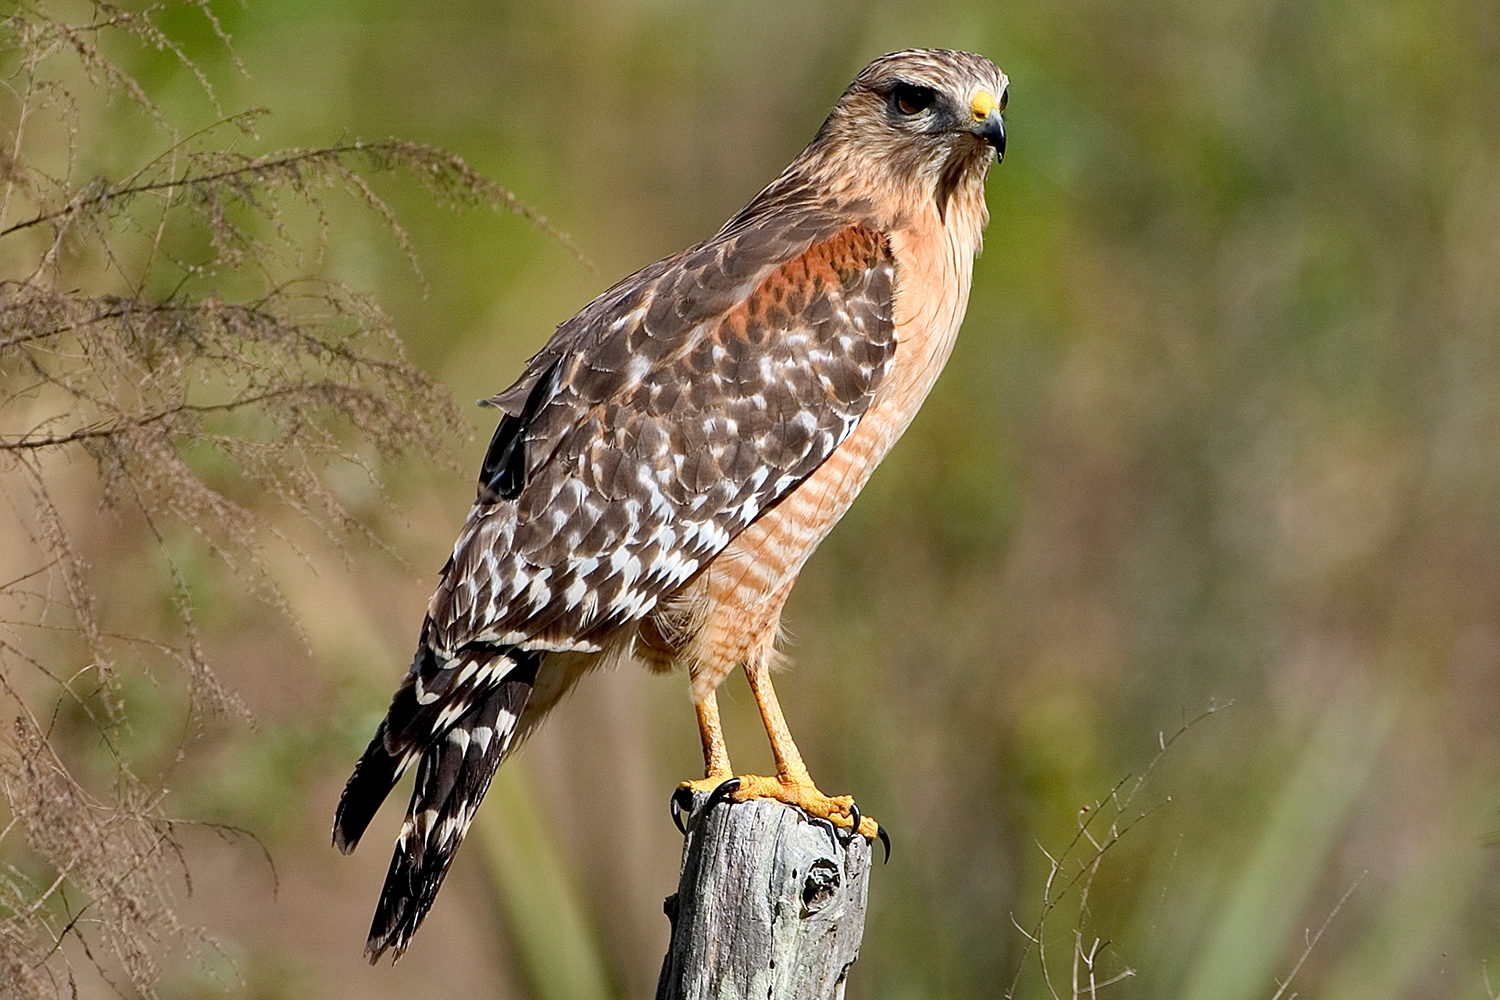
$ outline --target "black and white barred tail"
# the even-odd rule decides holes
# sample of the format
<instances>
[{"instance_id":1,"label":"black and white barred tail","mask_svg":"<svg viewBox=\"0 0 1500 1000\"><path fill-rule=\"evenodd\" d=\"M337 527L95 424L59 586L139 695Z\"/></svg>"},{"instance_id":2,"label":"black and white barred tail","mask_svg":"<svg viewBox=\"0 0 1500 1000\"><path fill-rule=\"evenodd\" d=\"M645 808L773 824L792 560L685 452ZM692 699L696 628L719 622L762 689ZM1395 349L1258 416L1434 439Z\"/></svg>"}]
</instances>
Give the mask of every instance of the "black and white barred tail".
<instances>
[{"instance_id":1,"label":"black and white barred tail","mask_svg":"<svg viewBox=\"0 0 1500 1000\"><path fill-rule=\"evenodd\" d=\"M450 660L440 663L425 643L389 710L346 785L338 807L333 832L333 844L346 854L353 851L378 808L408 767L418 763L416 783L371 926L365 952L373 964L389 948L398 960L428 911L497 768L514 741L519 720L535 682L541 654L491 646L464 647Z\"/></svg>"}]
</instances>

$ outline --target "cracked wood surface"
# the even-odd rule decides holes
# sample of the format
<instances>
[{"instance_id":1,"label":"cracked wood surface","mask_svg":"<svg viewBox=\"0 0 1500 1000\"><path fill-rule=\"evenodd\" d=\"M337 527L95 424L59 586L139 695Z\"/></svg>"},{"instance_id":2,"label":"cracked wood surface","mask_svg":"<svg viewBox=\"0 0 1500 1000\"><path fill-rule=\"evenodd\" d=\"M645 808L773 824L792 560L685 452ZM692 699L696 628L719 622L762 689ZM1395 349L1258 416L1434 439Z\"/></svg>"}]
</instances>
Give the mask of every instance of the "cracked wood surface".
<instances>
[{"instance_id":1,"label":"cracked wood surface","mask_svg":"<svg viewBox=\"0 0 1500 1000\"><path fill-rule=\"evenodd\" d=\"M819 1000L843 997L845 980L858 954L864 926L872 845L857 835L847 842L828 825L776 801L720 802L705 817L703 807L709 796L696 794L689 818L678 892L666 899L665 910L672 923L672 940L659 980L656 1000Z\"/></svg>"}]
</instances>

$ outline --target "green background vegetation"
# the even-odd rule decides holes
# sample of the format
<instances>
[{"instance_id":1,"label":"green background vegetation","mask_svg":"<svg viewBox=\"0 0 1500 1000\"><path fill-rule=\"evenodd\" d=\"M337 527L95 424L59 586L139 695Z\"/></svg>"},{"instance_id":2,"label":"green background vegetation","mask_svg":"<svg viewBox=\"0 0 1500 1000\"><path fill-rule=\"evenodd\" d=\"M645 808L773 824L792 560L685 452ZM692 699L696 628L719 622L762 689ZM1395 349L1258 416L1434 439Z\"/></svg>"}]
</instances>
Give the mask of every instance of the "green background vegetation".
<instances>
[{"instance_id":1,"label":"green background vegetation","mask_svg":"<svg viewBox=\"0 0 1500 1000\"><path fill-rule=\"evenodd\" d=\"M1356 886L1298 972L1293 991L1330 1000L1480 999L1500 993L1500 5L1490 0L1182 0L1138 5L1079 0L949 3L432 2L420 0L255 0L214 5L245 72L240 74L199 10L171 8L157 18L212 80L225 111L270 108L245 152L393 137L441 145L508 187L569 235L597 272L525 219L439 210L416 184L375 179L411 236L423 281L376 215L335 201L327 253L304 266L375 294L414 360L465 403L504 388L556 325L620 276L709 234L795 156L858 68L882 51L929 44L984 52L1011 76L1008 157L989 180L990 225L964 332L942 381L904 440L803 574L786 616L795 667L778 682L790 722L822 787L850 792L892 832L894 858L873 875L866 938L848 993L861 998L978 997L1047 995L1025 936L1041 915L1049 865L1126 775L1139 775L1184 720L1227 702L1176 741L1120 818L1151 811L1102 857L1080 928L1100 980L1134 970L1102 995L1193 1000L1270 998L1349 887ZM417 460L386 467L402 517L346 491L395 555L357 548L347 563L288 520L315 569L275 542L269 559L302 631L253 601L184 535L180 543L214 664L258 720L191 722L173 676L143 677L123 690L143 771L166 774L171 814L243 826L267 848L201 831L183 833L194 887L181 912L221 944L199 962L167 960L163 997L648 996L655 985L680 843L666 809L675 782L701 769L685 679L630 672L592 679L503 773L430 918L399 966L365 967L360 952L400 811L389 807L350 860L326 844L336 794L408 659L428 594L468 503L493 411L473 410L475 437L456 446L464 472ZM162 151L164 138L119 100L82 109L76 174L124 174ZM161 616L156 558L103 526L87 542L102 602ZM186 133L219 117L171 54L123 45L111 51ZM735 763L746 770L770 765L749 695L736 677L722 696ZM1067 996L1078 901L1070 896L1047 919L1054 987Z\"/></svg>"}]
</instances>

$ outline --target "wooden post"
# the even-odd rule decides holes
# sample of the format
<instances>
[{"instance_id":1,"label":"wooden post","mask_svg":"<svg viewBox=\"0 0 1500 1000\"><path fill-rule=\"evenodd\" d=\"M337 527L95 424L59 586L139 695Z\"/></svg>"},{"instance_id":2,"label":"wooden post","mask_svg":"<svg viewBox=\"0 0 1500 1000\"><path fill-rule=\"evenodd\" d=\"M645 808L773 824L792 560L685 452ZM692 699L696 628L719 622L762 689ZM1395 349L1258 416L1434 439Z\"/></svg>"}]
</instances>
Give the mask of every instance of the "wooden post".
<instances>
[{"instance_id":1,"label":"wooden post","mask_svg":"<svg viewBox=\"0 0 1500 1000\"><path fill-rule=\"evenodd\" d=\"M664 908L672 924L672 938L659 980L656 1000L819 1000L843 997L845 977L858 955L864 923L871 858L871 845L861 836L848 837L825 822L810 820L800 811L773 801L719 802L705 815L706 793L693 797L678 892L666 899Z\"/></svg>"}]
</instances>

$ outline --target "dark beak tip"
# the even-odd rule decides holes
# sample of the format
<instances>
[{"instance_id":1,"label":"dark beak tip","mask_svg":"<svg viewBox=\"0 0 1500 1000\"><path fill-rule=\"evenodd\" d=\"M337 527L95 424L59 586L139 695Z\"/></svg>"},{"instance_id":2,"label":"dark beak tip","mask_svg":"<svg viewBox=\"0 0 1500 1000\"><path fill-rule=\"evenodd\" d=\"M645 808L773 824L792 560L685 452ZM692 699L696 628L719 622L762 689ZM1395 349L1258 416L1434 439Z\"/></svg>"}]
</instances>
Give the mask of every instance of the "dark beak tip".
<instances>
[{"instance_id":1,"label":"dark beak tip","mask_svg":"<svg viewBox=\"0 0 1500 1000\"><path fill-rule=\"evenodd\" d=\"M997 161L1003 161L1006 148L1006 134L1003 120L998 114L994 114L984 122L979 132L982 138L995 150Z\"/></svg>"}]
</instances>

